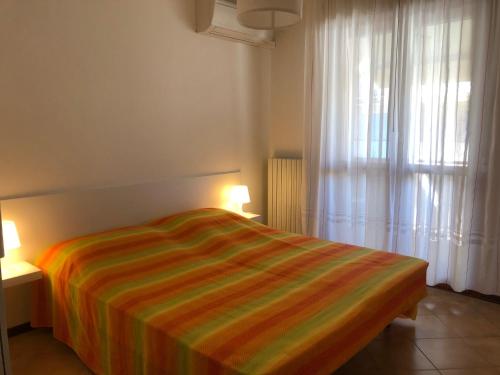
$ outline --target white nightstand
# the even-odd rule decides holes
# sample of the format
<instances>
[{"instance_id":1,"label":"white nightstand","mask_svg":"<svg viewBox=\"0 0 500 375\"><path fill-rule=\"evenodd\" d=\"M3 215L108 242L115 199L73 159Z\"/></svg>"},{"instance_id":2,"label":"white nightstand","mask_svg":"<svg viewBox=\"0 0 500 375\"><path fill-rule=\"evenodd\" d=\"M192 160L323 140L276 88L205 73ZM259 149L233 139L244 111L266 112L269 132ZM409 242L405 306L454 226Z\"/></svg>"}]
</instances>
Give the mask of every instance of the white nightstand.
<instances>
[{"instance_id":1,"label":"white nightstand","mask_svg":"<svg viewBox=\"0 0 500 375\"><path fill-rule=\"evenodd\" d=\"M244 212L239 214L246 218L260 223L262 220L262 216L259 214L252 213L248 212Z\"/></svg>"},{"instance_id":2,"label":"white nightstand","mask_svg":"<svg viewBox=\"0 0 500 375\"><path fill-rule=\"evenodd\" d=\"M1 271L2 275L2 283L4 288L6 288L14 286L31 282L42 278L42 274L41 270L37 267L28 262L24 261L18 261L16 262L8 262L2 263L2 267Z\"/></svg>"}]
</instances>

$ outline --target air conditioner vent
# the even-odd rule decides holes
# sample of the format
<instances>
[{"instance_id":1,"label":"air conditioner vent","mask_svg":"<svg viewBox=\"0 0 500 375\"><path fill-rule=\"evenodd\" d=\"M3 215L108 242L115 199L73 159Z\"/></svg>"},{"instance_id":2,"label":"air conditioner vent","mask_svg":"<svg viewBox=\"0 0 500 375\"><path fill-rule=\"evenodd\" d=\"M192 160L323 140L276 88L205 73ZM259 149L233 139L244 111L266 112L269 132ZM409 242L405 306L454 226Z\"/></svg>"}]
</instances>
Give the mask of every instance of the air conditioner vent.
<instances>
[{"instance_id":1,"label":"air conditioner vent","mask_svg":"<svg viewBox=\"0 0 500 375\"><path fill-rule=\"evenodd\" d=\"M225 39L244 43L256 46L260 46L274 49L275 45L274 35L273 31L255 30L247 28L239 24L236 13L236 1L224 0L197 0L197 32L208 35Z\"/></svg>"}]
</instances>

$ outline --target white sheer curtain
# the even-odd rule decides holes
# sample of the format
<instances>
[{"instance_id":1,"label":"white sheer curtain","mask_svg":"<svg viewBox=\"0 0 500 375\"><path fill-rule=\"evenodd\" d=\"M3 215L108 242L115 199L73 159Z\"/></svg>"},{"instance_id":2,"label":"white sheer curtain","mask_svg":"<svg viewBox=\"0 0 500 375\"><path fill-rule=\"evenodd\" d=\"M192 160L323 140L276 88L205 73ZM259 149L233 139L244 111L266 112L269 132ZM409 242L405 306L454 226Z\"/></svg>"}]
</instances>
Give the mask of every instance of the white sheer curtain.
<instances>
[{"instance_id":1,"label":"white sheer curtain","mask_svg":"<svg viewBox=\"0 0 500 375\"><path fill-rule=\"evenodd\" d=\"M500 2L491 0L311 0L306 11L307 29L306 116L304 158L305 163L304 226L308 234L332 240L392 251L429 260L428 284L448 283L456 290L472 289L483 293L500 295Z\"/></svg>"}]
</instances>

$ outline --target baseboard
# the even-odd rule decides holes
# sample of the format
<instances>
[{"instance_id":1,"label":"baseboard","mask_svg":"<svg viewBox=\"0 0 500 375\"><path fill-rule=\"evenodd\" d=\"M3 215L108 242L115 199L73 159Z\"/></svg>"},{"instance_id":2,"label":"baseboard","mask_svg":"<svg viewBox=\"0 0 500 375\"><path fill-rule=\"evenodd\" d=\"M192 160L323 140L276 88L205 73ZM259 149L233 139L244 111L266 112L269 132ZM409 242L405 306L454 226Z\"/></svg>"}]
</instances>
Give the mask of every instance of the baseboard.
<instances>
[{"instance_id":1,"label":"baseboard","mask_svg":"<svg viewBox=\"0 0 500 375\"><path fill-rule=\"evenodd\" d=\"M445 290L452 292L456 294L460 294L464 295L489 302L494 303L500 304L500 296L492 295L488 295L477 292L471 290L467 290L462 292L456 292L447 284L438 284L432 287Z\"/></svg>"},{"instance_id":2,"label":"baseboard","mask_svg":"<svg viewBox=\"0 0 500 375\"><path fill-rule=\"evenodd\" d=\"M11 337L33 330L30 323L28 322L12 327L8 328L8 337Z\"/></svg>"}]
</instances>

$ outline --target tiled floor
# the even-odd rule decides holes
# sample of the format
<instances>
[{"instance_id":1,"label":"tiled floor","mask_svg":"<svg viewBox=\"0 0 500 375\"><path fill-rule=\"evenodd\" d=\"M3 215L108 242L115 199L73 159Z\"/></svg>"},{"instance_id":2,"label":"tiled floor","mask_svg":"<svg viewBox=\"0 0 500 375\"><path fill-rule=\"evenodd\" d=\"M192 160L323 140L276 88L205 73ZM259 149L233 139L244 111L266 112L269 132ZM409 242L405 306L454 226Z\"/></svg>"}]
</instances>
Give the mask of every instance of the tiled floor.
<instances>
[{"instance_id":1,"label":"tiled floor","mask_svg":"<svg viewBox=\"0 0 500 375\"><path fill-rule=\"evenodd\" d=\"M500 375L500 305L489 303L468 297L432 288L429 288L429 296L420 304L418 317L416 321L397 319L378 337L354 358L335 373L341 375L351 374L384 375L409 375L413 374L428 375ZM74 374L81 375L90 373L69 348L53 339L48 330L34 330L10 339L13 375L48 374L52 375L65 374Z\"/></svg>"},{"instance_id":2,"label":"tiled floor","mask_svg":"<svg viewBox=\"0 0 500 375\"><path fill-rule=\"evenodd\" d=\"M399 375L413 374L430 375L500 375L500 304L493 304L469 297L433 288L428 288L428 297L420 303L418 316L416 321L397 319L390 326L362 351L349 362L336 372L336 374Z\"/></svg>"}]
</instances>

